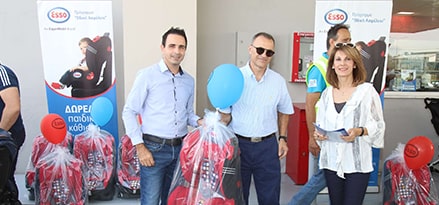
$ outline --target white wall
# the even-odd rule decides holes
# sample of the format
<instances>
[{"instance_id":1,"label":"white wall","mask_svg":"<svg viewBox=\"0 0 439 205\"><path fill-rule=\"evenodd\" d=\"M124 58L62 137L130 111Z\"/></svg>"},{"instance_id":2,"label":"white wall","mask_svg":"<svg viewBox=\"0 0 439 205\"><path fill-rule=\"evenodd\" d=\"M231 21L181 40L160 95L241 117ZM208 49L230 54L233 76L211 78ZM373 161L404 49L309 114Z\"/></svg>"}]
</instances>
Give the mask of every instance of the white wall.
<instances>
[{"instance_id":1,"label":"white wall","mask_svg":"<svg viewBox=\"0 0 439 205\"><path fill-rule=\"evenodd\" d=\"M188 40L188 46L185 59L182 63L182 68L196 78L197 30L196 18L197 14L197 4L196 0L177 1L132 0L123 2L123 11L124 55L125 86L124 91L126 97L131 88L133 82L137 71L143 68L158 62L161 58L160 44L163 33L172 26L185 29Z\"/></svg>"},{"instance_id":2,"label":"white wall","mask_svg":"<svg viewBox=\"0 0 439 205\"><path fill-rule=\"evenodd\" d=\"M19 79L20 83L22 113L27 133L27 138L24 145L19 154L17 172L23 173L29 160L33 138L39 134L40 121L43 116L47 114L47 103L45 95L43 69L37 17L37 6L36 1L2 1L0 4L0 43L1 47L0 52L0 62L14 69Z\"/></svg>"}]
</instances>

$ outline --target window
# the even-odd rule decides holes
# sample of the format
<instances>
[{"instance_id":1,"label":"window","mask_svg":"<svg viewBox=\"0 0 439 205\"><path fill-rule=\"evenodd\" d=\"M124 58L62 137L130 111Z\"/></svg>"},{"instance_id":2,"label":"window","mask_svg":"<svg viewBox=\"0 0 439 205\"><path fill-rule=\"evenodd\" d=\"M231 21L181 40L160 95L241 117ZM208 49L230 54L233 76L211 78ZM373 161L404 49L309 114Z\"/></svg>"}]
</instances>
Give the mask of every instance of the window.
<instances>
[{"instance_id":1,"label":"window","mask_svg":"<svg viewBox=\"0 0 439 205\"><path fill-rule=\"evenodd\" d=\"M386 81L386 90L391 91L439 91L439 41L431 40L425 40L419 39L416 35L422 36L422 32L418 33L410 34L410 38L401 38L402 33L393 38L391 37L391 44L389 48ZM435 33L439 33L439 30L427 32Z\"/></svg>"}]
</instances>

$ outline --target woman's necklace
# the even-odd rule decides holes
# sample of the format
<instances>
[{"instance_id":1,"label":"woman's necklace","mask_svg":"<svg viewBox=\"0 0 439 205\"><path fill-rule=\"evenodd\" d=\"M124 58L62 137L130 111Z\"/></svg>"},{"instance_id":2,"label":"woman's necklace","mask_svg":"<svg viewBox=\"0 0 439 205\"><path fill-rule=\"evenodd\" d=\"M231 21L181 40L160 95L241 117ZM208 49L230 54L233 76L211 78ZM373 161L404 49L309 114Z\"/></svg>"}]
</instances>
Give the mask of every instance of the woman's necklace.
<instances>
[{"instance_id":1,"label":"woman's necklace","mask_svg":"<svg viewBox=\"0 0 439 205\"><path fill-rule=\"evenodd\" d=\"M348 87L346 88L335 88L334 98L334 102L338 103L342 102L346 102L350 98L355 87Z\"/></svg>"},{"instance_id":2,"label":"woman's necklace","mask_svg":"<svg viewBox=\"0 0 439 205\"><path fill-rule=\"evenodd\" d=\"M340 94L341 92L341 96L344 96L345 93L346 92L340 89L337 89Z\"/></svg>"}]
</instances>

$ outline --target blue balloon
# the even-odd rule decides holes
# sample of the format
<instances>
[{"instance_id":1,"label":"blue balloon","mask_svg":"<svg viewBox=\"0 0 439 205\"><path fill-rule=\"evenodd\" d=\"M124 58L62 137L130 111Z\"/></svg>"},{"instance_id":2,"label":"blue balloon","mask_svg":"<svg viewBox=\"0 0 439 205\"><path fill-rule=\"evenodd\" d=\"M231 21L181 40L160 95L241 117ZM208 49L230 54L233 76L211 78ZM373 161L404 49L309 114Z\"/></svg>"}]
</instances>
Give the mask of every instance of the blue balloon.
<instances>
[{"instance_id":1,"label":"blue balloon","mask_svg":"<svg viewBox=\"0 0 439 205\"><path fill-rule=\"evenodd\" d=\"M98 97L92 102L91 107L91 116L94 123L99 126L103 126L107 124L113 115L113 105L111 101L108 98L104 97Z\"/></svg>"},{"instance_id":2,"label":"blue balloon","mask_svg":"<svg viewBox=\"0 0 439 205\"><path fill-rule=\"evenodd\" d=\"M208 97L212 105L216 108L223 109L228 107L232 105L240 99L243 90L244 84L244 78L239 68L232 64L222 64L215 68L210 75L207 85L207 89Z\"/></svg>"}]
</instances>

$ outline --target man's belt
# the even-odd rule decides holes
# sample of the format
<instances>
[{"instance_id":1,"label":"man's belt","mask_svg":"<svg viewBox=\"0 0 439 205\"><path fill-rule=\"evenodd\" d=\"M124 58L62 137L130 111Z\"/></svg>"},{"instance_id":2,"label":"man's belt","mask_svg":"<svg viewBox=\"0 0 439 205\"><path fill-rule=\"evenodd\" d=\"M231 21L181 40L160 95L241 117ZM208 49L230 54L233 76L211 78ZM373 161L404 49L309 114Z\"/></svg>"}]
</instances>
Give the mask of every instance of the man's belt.
<instances>
[{"instance_id":1,"label":"man's belt","mask_svg":"<svg viewBox=\"0 0 439 205\"><path fill-rule=\"evenodd\" d=\"M153 135L147 134L143 134L143 139L149 141L156 143L163 144L163 143L167 145L174 146L178 146L182 144L182 137L180 138L166 139L158 137Z\"/></svg>"},{"instance_id":2,"label":"man's belt","mask_svg":"<svg viewBox=\"0 0 439 205\"><path fill-rule=\"evenodd\" d=\"M272 133L272 134L262 137L246 137L238 134L234 134L240 139L241 139L253 142L260 142L266 139L268 139L275 136L275 133Z\"/></svg>"}]
</instances>

